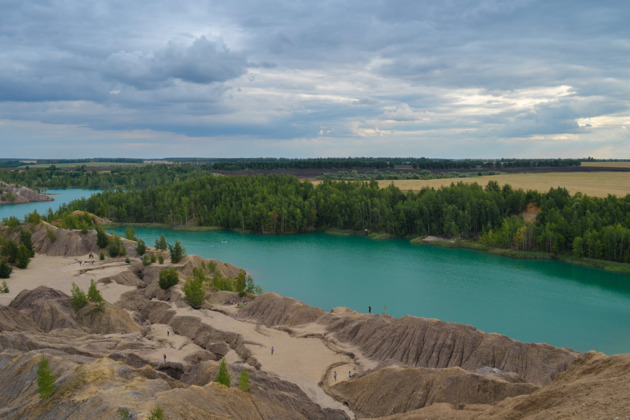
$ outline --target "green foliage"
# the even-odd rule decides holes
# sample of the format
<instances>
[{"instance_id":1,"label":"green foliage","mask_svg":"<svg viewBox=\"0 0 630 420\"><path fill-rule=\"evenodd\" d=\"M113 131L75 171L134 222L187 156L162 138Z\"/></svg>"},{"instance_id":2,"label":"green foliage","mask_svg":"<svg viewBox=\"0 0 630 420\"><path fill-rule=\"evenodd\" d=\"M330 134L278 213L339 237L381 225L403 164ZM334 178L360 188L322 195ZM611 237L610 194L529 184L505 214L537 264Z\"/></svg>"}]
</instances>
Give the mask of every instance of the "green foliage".
<instances>
[{"instance_id":1,"label":"green foliage","mask_svg":"<svg viewBox=\"0 0 630 420\"><path fill-rule=\"evenodd\" d=\"M104 230L101 226L97 226L96 228L97 236L97 246L102 249L103 248L107 247L109 243L109 240L107 235Z\"/></svg>"},{"instance_id":2,"label":"green foliage","mask_svg":"<svg viewBox=\"0 0 630 420\"><path fill-rule=\"evenodd\" d=\"M57 240L56 235L53 229L49 228L47 228L46 231L47 236L51 243L53 243Z\"/></svg>"},{"instance_id":3,"label":"green foliage","mask_svg":"<svg viewBox=\"0 0 630 420\"><path fill-rule=\"evenodd\" d=\"M225 358L224 357L221 361L221 362L218 375L215 381L216 382L224 385L228 387L228 389L231 385L231 377L228 371L228 370Z\"/></svg>"},{"instance_id":4,"label":"green foliage","mask_svg":"<svg viewBox=\"0 0 630 420\"><path fill-rule=\"evenodd\" d=\"M150 260L151 263L155 263L156 261L156 256L154 252L152 255L151 253Z\"/></svg>"},{"instance_id":5,"label":"green foliage","mask_svg":"<svg viewBox=\"0 0 630 420\"><path fill-rule=\"evenodd\" d=\"M179 282L179 277L177 271L173 268L168 268L160 271L159 276L159 284L160 288L166 290L175 285Z\"/></svg>"},{"instance_id":6,"label":"green foliage","mask_svg":"<svg viewBox=\"0 0 630 420\"><path fill-rule=\"evenodd\" d=\"M142 259L142 263L144 266L148 266L152 263L148 255L145 254Z\"/></svg>"},{"instance_id":7,"label":"green foliage","mask_svg":"<svg viewBox=\"0 0 630 420\"><path fill-rule=\"evenodd\" d=\"M160 254L158 257L159 264L163 264L164 262L164 257Z\"/></svg>"},{"instance_id":8,"label":"green foliage","mask_svg":"<svg viewBox=\"0 0 630 420\"><path fill-rule=\"evenodd\" d=\"M9 278L12 271L12 267L9 264L6 259L0 259L0 278Z\"/></svg>"},{"instance_id":9,"label":"green foliage","mask_svg":"<svg viewBox=\"0 0 630 420\"><path fill-rule=\"evenodd\" d=\"M126 251L124 244L123 244L120 236L115 235L109 240L109 244L107 249L110 257L115 258L115 257L125 255Z\"/></svg>"},{"instance_id":10,"label":"green foliage","mask_svg":"<svg viewBox=\"0 0 630 420\"><path fill-rule=\"evenodd\" d=\"M125 261L126 264L130 264L130 260L128 256L127 258L126 256Z\"/></svg>"},{"instance_id":11,"label":"green foliage","mask_svg":"<svg viewBox=\"0 0 630 420\"><path fill-rule=\"evenodd\" d=\"M186 298L190 305L195 309L199 309L205 297L205 293L202 282L202 279L196 276L189 278L187 278L184 284L183 289Z\"/></svg>"},{"instance_id":12,"label":"green foliage","mask_svg":"<svg viewBox=\"0 0 630 420\"><path fill-rule=\"evenodd\" d=\"M88 303L88 299L86 294L73 282L72 285L70 302L73 308L77 311L84 307Z\"/></svg>"},{"instance_id":13,"label":"green foliage","mask_svg":"<svg viewBox=\"0 0 630 420\"><path fill-rule=\"evenodd\" d=\"M174 246L169 245L168 248L169 248L169 252L171 256L171 260L174 264L178 262L184 257L186 253L186 249L181 245L180 241L176 241Z\"/></svg>"},{"instance_id":14,"label":"green foliage","mask_svg":"<svg viewBox=\"0 0 630 420\"><path fill-rule=\"evenodd\" d=\"M104 300L98 289L97 289L95 281L92 279L90 282L90 286L88 290L87 296L88 300L95 303L101 304L105 301Z\"/></svg>"},{"instance_id":15,"label":"green foliage","mask_svg":"<svg viewBox=\"0 0 630 420\"><path fill-rule=\"evenodd\" d=\"M120 420L128 420L131 418L129 409L120 407L122 408L119 408L118 412Z\"/></svg>"},{"instance_id":16,"label":"green foliage","mask_svg":"<svg viewBox=\"0 0 630 420\"><path fill-rule=\"evenodd\" d=\"M11 239L6 239L2 245L2 248L0 254L4 257L6 257L7 262L12 264L16 263L17 258L18 254L18 243Z\"/></svg>"},{"instance_id":17,"label":"green foliage","mask_svg":"<svg viewBox=\"0 0 630 420\"><path fill-rule=\"evenodd\" d=\"M136 241L135 232L133 228L129 227L128 226L125 230L124 237L129 240Z\"/></svg>"},{"instance_id":18,"label":"green foliage","mask_svg":"<svg viewBox=\"0 0 630 420\"><path fill-rule=\"evenodd\" d=\"M105 259L105 256L103 252L100 252L99 254L99 258L101 261Z\"/></svg>"},{"instance_id":19,"label":"green foliage","mask_svg":"<svg viewBox=\"0 0 630 420\"><path fill-rule=\"evenodd\" d=\"M39 387L37 391L40 395L40 399L47 399L54 393L57 388L55 384L56 378L52 373L49 366L49 362L47 357L42 356L37 372L37 383L38 387Z\"/></svg>"},{"instance_id":20,"label":"green foliage","mask_svg":"<svg viewBox=\"0 0 630 420\"><path fill-rule=\"evenodd\" d=\"M32 258L35 254L33 249L32 236L30 231L24 229L20 229L20 242L29 250L30 256Z\"/></svg>"},{"instance_id":21,"label":"green foliage","mask_svg":"<svg viewBox=\"0 0 630 420\"><path fill-rule=\"evenodd\" d=\"M35 210L31 213L26 215L25 218L25 222L30 223L36 224L40 223L41 219L41 217L38 213L37 210Z\"/></svg>"},{"instance_id":22,"label":"green foliage","mask_svg":"<svg viewBox=\"0 0 630 420\"><path fill-rule=\"evenodd\" d=\"M233 281L230 279L222 276L220 272L216 272L213 277L212 281L212 285L215 290L234 291Z\"/></svg>"},{"instance_id":23,"label":"green foliage","mask_svg":"<svg viewBox=\"0 0 630 420\"><path fill-rule=\"evenodd\" d=\"M12 231L20 227L21 224L19 219L15 216L11 216L2 220L2 224L7 227L8 227L10 231Z\"/></svg>"},{"instance_id":24,"label":"green foliage","mask_svg":"<svg viewBox=\"0 0 630 420\"><path fill-rule=\"evenodd\" d=\"M159 239L156 239L155 244L155 248L159 250L166 251L168 246L168 244L164 235L161 235Z\"/></svg>"},{"instance_id":25,"label":"green foliage","mask_svg":"<svg viewBox=\"0 0 630 420\"><path fill-rule=\"evenodd\" d=\"M138 239L136 249L136 253L141 256L142 254L143 256L146 251L146 246L145 242L141 239Z\"/></svg>"},{"instance_id":26,"label":"green foliage","mask_svg":"<svg viewBox=\"0 0 630 420\"><path fill-rule=\"evenodd\" d=\"M9 293L9 289L7 284L5 280L4 281L3 279L2 284L0 287L0 293ZM0 271L1 269L1 261L0 263ZM2 278L1 274L0 277L1 278Z\"/></svg>"},{"instance_id":27,"label":"green foliage","mask_svg":"<svg viewBox=\"0 0 630 420\"><path fill-rule=\"evenodd\" d=\"M165 419L165 415L164 410L160 405L156 405L151 411L147 417L145 418L148 420L163 420Z\"/></svg>"},{"instance_id":28,"label":"green foliage","mask_svg":"<svg viewBox=\"0 0 630 420\"><path fill-rule=\"evenodd\" d=\"M16 266L21 269L23 269L27 268L27 267L30 262L31 255L31 251L23 244L22 243L18 246L18 250L16 260Z\"/></svg>"},{"instance_id":29,"label":"green foliage","mask_svg":"<svg viewBox=\"0 0 630 420\"><path fill-rule=\"evenodd\" d=\"M249 391L251 387L250 383L249 376L246 370L242 370L240 375L238 387L243 391L247 392Z\"/></svg>"}]
</instances>

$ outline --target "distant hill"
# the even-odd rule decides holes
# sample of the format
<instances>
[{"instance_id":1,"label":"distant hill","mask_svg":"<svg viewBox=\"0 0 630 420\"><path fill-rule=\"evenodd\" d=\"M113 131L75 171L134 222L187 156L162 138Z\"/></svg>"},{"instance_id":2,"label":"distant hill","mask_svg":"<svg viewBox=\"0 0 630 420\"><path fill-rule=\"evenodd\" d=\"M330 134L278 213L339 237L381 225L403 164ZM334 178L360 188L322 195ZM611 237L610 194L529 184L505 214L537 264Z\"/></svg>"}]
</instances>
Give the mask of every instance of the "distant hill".
<instances>
[{"instance_id":1,"label":"distant hill","mask_svg":"<svg viewBox=\"0 0 630 420\"><path fill-rule=\"evenodd\" d=\"M40 193L26 187L7 183L0 181L0 205L5 204L22 204L32 202L53 201L53 198L48 195Z\"/></svg>"}]
</instances>

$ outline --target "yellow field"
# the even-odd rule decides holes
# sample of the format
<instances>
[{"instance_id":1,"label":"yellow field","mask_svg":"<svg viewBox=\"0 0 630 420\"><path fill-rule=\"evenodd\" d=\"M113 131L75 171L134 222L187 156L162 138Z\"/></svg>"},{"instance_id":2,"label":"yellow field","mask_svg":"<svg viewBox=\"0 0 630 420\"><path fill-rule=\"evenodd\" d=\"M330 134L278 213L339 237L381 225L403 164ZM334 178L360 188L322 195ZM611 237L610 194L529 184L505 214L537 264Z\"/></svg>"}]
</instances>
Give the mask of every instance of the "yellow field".
<instances>
[{"instance_id":1,"label":"yellow field","mask_svg":"<svg viewBox=\"0 0 630 420\"><path fill-rule=\"evenodd\" d=\"M624 161L622 162L583 162L582 161L581 166L590 167L596 167L617 168L630 168L630 161Z\"/></svg>"},{"instance_id":2,"label":"yellow field","mask_svg":"<svg viewBox=\"0 0 630 420\"><path fill-rule=\"evenodd\" d=\"M458 182L477 183L484 186L491 180L495 180L501 185L508 184L517 189L530 190L536 190L540 192L546 192L553 187L564 187L572 194L579 192L589 196L600 197L605 197L609 194L624 197L630 193L630 172L602 172L590 173L576 172L570 173L556 172L554 173L530 173L497 175L468 178L451 178L428 180L386 180L378 181L380 188L384 187L392 183L402 190L408 190L417 191L426 186L436 188Z\"/></svg>"}]
</instances>

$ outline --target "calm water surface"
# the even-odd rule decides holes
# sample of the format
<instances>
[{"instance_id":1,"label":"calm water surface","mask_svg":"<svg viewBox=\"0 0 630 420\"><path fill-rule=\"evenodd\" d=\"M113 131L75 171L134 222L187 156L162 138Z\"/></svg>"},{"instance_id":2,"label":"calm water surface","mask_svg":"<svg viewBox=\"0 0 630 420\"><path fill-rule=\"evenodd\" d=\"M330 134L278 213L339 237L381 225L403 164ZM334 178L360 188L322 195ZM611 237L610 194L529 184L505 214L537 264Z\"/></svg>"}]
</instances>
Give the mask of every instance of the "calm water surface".
<instances>
[{"instance_id":1,"label":"calm water surface","mask_svg":"<svg viewBox=\"0 0 630 420\"><path fill-rule=\"evenodd\" d=\"M231 263L245 269L265 291L273 291L327 310L337 306L344 306L366 313L369 304L375 314L385 312L394 316L414 315L470 324L484 331L501 333L525 342L542 342L583 351L594 349L609 354L630 352L630 276L570 265L556 261L531 261L510 259L473 251L415 245L403 240L374 241L363 237L341 237L322 234L307 234L284 236L243 235L231 232L183 232L136 228L136 233L150 246L163 233L171 245L179 239L190 253ZM21 219L36 208L43 215L50 208L56 209L60 202L91 194L88 190L48 190L58 194L59 201L24 205L0 206L0 218L15 216Z\"/></svg>"}]
</instances>

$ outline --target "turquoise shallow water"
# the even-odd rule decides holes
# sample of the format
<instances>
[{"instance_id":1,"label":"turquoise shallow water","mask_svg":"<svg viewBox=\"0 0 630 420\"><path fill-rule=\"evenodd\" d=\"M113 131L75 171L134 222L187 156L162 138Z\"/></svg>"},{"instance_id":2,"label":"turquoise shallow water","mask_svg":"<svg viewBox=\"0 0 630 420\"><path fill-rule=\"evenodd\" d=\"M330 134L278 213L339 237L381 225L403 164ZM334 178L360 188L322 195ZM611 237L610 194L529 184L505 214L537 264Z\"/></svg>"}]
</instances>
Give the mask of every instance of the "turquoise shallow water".
<instances>
[{"instance_id":1,"label":"turquoise shallow water","mask_svg":"<svg viewBox=\"0 0 630 420\"><path fill-rule=\"evenodd\" d=\"M155 229L136 229L136 233L150 245L163 233L171 244L180 239L189 253L232 263L245 269L265 291L273 291L327 310L338 305L366 313L369 305L375 313L385 312L396 317L413 315L469 324L488 332L497 332L525 342L542 342L583 351L594 349L610 354L630 351L630 277L553 261L514 260L474 251L415 245L403 240L374 241L364 237L341 237L323 234L306 234L286 236L243 235L231 232L180 232Z\"/></svg>"},{"instance_id":2,"label":"turquoise shallow water","mask_svg":"<svg viewBox=\"0 0 630 420\"><path fill-rule=\"evenodd\" d=\"M374 313L386 312L394 316L413 315L469 324L485 331L505 334L515 339L528 342L542 342L583 351L594 349L609 354L630 353L630 275L615 274L553 261L515 260L469 250L449 249L411 244L403 240L374 241L364 237L341 237L323 234L308 234L284 236L243 235L232 232L184 232L137 228L136 233L150 245L163 233L171 244L180 239L188 253L229 262L245 269L265 291L273 291L327 310L338 305L366 313L370 304ZM21 218L34 209L30 205L0 206L0 219L12 215ZM80 197L91 192L83 190L60 190L59 201ZM45 213L55 202L37 203L39 213Z\"/></svg>"}]
</instances>

